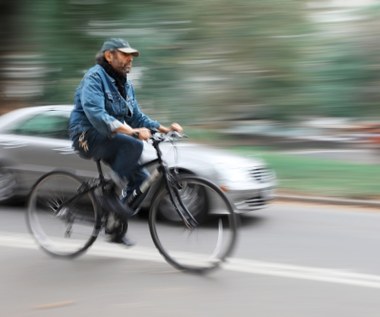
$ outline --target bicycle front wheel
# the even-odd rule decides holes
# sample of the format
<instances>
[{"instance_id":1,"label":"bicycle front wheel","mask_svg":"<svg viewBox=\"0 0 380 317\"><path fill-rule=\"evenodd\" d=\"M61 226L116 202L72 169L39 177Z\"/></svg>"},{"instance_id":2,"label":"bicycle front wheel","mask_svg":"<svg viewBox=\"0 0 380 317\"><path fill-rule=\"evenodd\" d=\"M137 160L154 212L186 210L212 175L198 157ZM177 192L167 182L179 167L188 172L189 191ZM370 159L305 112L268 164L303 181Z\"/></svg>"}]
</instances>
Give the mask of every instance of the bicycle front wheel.
<instances>
[{"instance_id":1,"label":"bicycle front wheel","mask_svg":"<svg viewBox=\"0 0 380 317\"><path fill-rule=\"evenodd\" d=\"M171 183L174 199L170 199L168 191L165 187L155 197L150 210L149 225L152 238L156 246L166 261L178 269L196 273L203 273L217 268L232 252L236 243L237 231L237 219L231 204L225 195L215 184L199 177L186 175L181 177ZM160 210L171 204L170 208L184 212L185 220L170 222L160 215ZM207 212L207 218L196 219L200 208ZM192 225L188 225L188 220L193 221Z\"/></svg>"},{"instance_id":2,"label":"bicycle front wheel","mask_svg":"<svg viewBox=\"0 0 380 317\"><path fill-rule=\"evenodd\" d=\"M63 257L74 257L79 255L89 248L96 239L99 233L101 221L93 192L84 190L84 184L80 178L68 172L62 171L53 171L41 177L33 187L28 200L27 219L27 223L30 231L41 248L51 255Z\"/></svg>"}]
</instances>

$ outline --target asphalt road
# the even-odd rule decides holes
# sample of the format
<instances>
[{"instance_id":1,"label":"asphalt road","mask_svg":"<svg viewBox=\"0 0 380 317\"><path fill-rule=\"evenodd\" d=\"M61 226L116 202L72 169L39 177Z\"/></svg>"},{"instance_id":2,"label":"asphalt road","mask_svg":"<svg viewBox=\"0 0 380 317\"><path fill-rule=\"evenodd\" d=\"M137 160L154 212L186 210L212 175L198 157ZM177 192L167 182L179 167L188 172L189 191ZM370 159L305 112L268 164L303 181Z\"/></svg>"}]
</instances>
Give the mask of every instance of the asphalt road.
<instances>
[{"instance_id":1,"label":"asphalt road","mask_svg":"<svg viewBox=\"0 0 380 317\"><path fill-rule=\"evenodd\" d=\"M0 317L49 316L181 316L230 316L301 317L326 316L365 317L378 316L380 308L380 256L378 250L380 242L380 214L372 209L286 203L275 203L268 208L242 218L238 247L233 256L222 269L207 276L199 276L178 272L162 260L150 241L147 224L143 218L130 222L130 233L139 243L130 249L104 242L102 236L86 254L75 260L61 260L50 257L38 249L26 230L23 208L2 206L0 210Z\"/></svg>"}]
</instances>

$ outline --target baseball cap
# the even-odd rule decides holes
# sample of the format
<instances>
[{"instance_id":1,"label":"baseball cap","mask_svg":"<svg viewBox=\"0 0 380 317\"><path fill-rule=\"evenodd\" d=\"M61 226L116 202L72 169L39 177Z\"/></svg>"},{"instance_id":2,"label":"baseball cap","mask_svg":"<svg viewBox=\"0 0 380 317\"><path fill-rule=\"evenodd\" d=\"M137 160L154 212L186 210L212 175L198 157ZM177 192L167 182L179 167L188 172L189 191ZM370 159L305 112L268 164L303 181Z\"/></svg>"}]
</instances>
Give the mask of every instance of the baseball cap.
<instances>
[{"instance_id":1,"label":"baseball cap","mask_svg":"<svg viewBox=\"0 0 380 317\"><path fill-rule=\"evenodd\" d=\"M127 54L131 54L136 57L139 56L139 51L131 47L129 43L126 41L120 38L111 38L106 40L103 44L100 51L104 52L108 50L118 50L122 52Z\"/></svg>"}]
</instances>

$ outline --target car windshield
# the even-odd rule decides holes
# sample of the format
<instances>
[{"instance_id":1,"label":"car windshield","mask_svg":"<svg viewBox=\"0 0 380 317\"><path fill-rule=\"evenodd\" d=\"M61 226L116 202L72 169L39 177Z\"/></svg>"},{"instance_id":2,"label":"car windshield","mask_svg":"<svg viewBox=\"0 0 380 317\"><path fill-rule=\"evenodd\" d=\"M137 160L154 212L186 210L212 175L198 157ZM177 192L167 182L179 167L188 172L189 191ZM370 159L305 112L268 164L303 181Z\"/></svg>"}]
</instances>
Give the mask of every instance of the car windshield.
<instances>
[{"instance_id":1,"label":"car windshield","mask_svg":"<svg viewBox=\"0 0 380 317\"><path fill-rule=\"evenodd\" d=\"M19 135L35 136L56 138L63 139L68 139L68 133L67 129L68 123L68 117L64 113L56 111L47 111L21 121L18 121L16 126L14 126L7 131L11 133Z\"/></svg>"}]
</instances>

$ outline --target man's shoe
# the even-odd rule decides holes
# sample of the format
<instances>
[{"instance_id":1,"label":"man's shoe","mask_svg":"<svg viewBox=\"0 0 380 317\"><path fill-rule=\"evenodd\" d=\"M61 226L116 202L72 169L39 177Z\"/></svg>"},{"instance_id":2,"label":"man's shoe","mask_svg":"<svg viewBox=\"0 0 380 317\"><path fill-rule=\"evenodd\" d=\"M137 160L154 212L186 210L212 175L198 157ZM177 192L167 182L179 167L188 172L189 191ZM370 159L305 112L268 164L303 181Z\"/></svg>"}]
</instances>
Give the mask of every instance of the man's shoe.
<instances>
[{"instance_id":1,"label":"man's shoe","mask_svg":"<svg viewBox=\"0 0 380 317\"><path fill-rule=\"evenodd\" d=\"M127 235L123 235L125 236L119 238L110 240L109 242L114 243L125 245L125 246L130 247L134 246L136 244L133 240L129 239Z\"/></svg>"},{"instance_id":2,"label":"man's shoe","mask_svg":"<svg viewBox=\"0 0 380 317\"><path fill-rule=\"evenodd\" d=\"M116 214L126 221L128 218L132 217L135 213L135 211L129 207L126 203L123 203L115 193L108 193L110 194L103 195L102 198L101 204L103 208Z\"/></svg>"}]
</instances>

